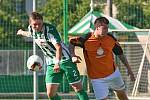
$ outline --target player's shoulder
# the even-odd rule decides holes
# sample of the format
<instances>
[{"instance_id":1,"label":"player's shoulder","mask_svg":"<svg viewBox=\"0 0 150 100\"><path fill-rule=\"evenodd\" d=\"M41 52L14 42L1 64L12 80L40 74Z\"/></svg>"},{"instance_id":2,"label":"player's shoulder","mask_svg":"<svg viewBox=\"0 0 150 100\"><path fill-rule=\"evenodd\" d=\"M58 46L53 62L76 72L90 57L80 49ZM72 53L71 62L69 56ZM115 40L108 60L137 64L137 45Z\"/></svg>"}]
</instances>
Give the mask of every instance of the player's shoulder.
<instances>
[{"instance_id":1,"label":"player's shoulder","mask_svg":"<svg viewBox=\"0 0 150 100\"><path fill-rule=\"evenodd\" d=\"M88 32L88 33L82 35L81 37L86 40L90 38L92 36L92 32Z\"/></svg>"},{"instance_id":2,"label":"player's shoulder","mask_svg":"<svg viewBox=\"0 0 150 100\"><path fill-rule=\"evenodd\" d=\"M53 24L49 23L44 23L43 22L44 26L51 28L55 28L55 26Z\"/></svg>"},{"instance_id":3,"label":"player's shoulder","mask_svg":"<svg viewBox=\"0 0 150 100\"><path fill-rule=\"evenodd\" d=\"M111 34L110 32L106 34L114 40L117 41L117 40L112 33Z\"/></svg>"},{"instance_id":4,"label":"player's shoulder","mask_svg":"<svg viewBox=\"0 0 150 100\"><path fill-rule=\"evenodd\" d=\"M56 28L53 24L49 23L43 23L46 31L49 33L53 34L54 36L57 32L58 33Z\"/></svg>"}]
</instances>

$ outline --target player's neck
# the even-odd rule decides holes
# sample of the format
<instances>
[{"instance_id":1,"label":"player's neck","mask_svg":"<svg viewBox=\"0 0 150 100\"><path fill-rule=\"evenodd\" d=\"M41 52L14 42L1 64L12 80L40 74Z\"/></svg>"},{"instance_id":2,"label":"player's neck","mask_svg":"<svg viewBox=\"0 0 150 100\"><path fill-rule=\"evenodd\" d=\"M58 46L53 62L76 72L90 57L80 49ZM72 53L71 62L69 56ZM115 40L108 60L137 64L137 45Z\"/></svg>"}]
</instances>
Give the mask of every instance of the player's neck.
<instances>
[{"instance_id":1,"label":"player's neck","mask_svg":"<svg viewBox=\"0 0 150 100\"><path fill-rule=\"evenodd\" d=\"M100 39L104 37L106 35L101 34L97 34L94 32L93 34L95 38Z\"/></svg>"}]
</instances>

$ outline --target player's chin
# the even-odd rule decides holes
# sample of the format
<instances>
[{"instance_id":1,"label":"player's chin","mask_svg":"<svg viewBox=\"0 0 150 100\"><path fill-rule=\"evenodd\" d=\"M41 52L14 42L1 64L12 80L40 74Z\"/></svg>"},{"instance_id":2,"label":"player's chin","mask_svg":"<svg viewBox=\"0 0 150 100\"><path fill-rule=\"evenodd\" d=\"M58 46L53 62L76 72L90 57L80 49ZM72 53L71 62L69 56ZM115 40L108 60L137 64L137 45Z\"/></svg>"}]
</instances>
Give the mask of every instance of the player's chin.
<instances>
[{"instance_id":1,"label":"player's chin","mask_svg":"<svg viewBox=\"0 0 150 100\"><path fill-rule=\"evenodd\" d=\"M39 30L35 30L35 32L42 32Z\"/></svg>"},{"instance_id":2,"label":"player's chin","mask_svg":"<svg viewBox=\"0 0 150 100\"><path fill-rule=\"evenodd\" d=\"M35 28L34 29L35 32L40 32L42 30Z\"/></svg>"},{"instance_id":3,"label":"player's chin","mask_svg":"<svg viewBox=\"0 0 150 100\"><path fill-rule=\"evenodd\" d=\"M103 37L107 34L104 33L99 36Z\"/></svg>"},{"instance_id":4,"label":"player's chin","mask_svg":"<svg viewBox=\"0 0 150 100\"><path fill-rule=\"evenodd\" d=\"M73 61L73 63L81 63L78 59L77 61Z\"/></svg>"}]
</instances>

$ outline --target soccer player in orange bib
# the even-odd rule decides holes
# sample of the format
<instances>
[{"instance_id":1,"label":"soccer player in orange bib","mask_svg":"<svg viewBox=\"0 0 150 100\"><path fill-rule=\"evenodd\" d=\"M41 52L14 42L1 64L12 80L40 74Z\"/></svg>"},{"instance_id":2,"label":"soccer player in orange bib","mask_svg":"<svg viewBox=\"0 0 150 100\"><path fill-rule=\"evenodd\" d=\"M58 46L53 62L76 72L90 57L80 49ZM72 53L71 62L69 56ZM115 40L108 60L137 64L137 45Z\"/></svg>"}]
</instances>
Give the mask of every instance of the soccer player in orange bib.
<instances>
[{"instance_id":1,"label":"soccer player in orange bib","mask_svg":"<svg viewBox=\"0 0 150 100\"><path fill-rule=\"evenodd\" d=\"M94 91L95 97L96 95L96 100L107 100L108 98L109 89L111 88L112 89L116 92L119 99L122 100L128 100L128 98L125 92L125 85L122 78L119 70L117 66L115 65L114 58L113 54L117 55L125 66L126 66L128 74L129 75L131 80L135 82L135 78L130 66L126 58L123 53L123 51L117 40L116 40L114 36L109 33L108 32L108 28L109 20L104 17L100 17L96 19L94 23L95 28L94 32L89 33L79 37L70 37L69 42L70 40L70 50L73 56L78 58L77 61L80 57L76 55L75 56L74 48L75 46L79 46L83 48L83 51L86 64L87 68L87 72L89 77L91 80Z\"/></svg>"}]
</instances>

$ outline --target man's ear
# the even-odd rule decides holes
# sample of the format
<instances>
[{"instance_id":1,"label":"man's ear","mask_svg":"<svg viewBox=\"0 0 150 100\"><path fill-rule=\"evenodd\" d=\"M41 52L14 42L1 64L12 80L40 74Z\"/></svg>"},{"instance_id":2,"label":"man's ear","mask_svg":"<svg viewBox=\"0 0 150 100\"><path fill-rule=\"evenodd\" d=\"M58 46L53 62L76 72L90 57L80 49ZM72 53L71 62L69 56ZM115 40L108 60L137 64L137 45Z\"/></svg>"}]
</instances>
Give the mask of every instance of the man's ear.
<instances>
[{"instance_id":1,"label":"man's ear","mask_svg":"<svg viewBox=\"0 0 150 100\"><path fill-rule=\"evenodd\" d=\"M31 20L29 19L28 23L29 21L29 26L31 24Z\"/></svg>"},{"instance_id":2,"label":"man's ear","mask_svg":"<svg viewBox=\"0 0 150 100\"><path fill-rule=\"evenodd\" d=\"M29 18L28 23L29 21L29 26L31 24L31 20L33 19Z\"/></svg>"}]
</instances>

